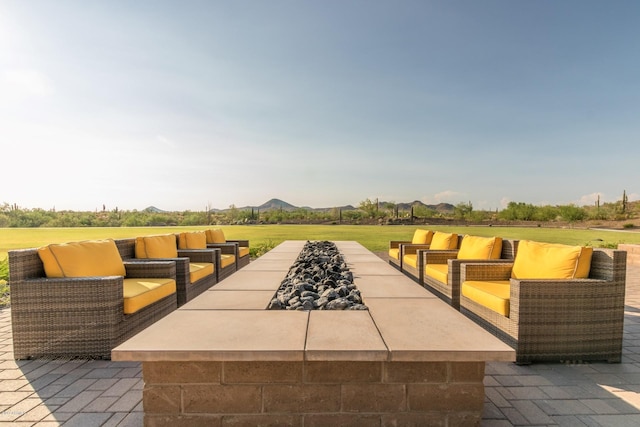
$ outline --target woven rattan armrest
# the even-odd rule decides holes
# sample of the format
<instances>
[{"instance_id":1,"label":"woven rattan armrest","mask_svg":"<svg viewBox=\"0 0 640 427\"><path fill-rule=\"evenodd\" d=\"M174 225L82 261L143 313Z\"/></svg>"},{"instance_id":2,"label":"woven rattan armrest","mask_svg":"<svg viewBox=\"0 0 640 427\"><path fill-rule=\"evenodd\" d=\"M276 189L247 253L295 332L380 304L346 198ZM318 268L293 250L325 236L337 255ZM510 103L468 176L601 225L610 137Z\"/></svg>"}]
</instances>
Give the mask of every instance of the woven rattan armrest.
<instances>
[{"instance_id":1,"label":"woven rattan armrest","mask_svg":"<svg viewBox=\"0 0 640 427\"><path fill-rule=\"evenodd\" d=\"M178 257L189 257L190 262L211 263L215 263L218 256L217 253L218 249L178 249Z\"/></svg>"},{"instance_id":2,"label":"woven rattan armrest","mask_svg":"<svg viewBox=\"0 0 640 427\"><path fill-rule=\"evenodd\" d=\"M236 243L208 243L206 248L213 249L219 249L221 252L221 254L231 255L238 256L239 250L239 245Z\"/></svg>"},{"instance_id":3,"label":"woven rattan armrest","mask_svg":"<svg viewBox=\"0 0 640 427\"><path fill-rule=\"evenodd\" d=\"M138 260L124 260L123 263L126 270L126 277L135 278L170 278L175 279L176 275L176 265L175 261Z\"/></svg>"},{"instance_id":4,"label":"woven rattan armrest","mask_svg":"<svg viewBox=\"0 0 640 427\"><path fill-rule=\"evenodd\" d=\"M226 240L227 243L234 243L241 247L249 247L250 245L249 240L237 239L232 239L230 240Z\"/></svg>"},{"instance_id":5,"label":"woven rattan armrest","mask_svg":"<svg viewBox=\"0 0 640 427\"><path fill-rule=\"evenodd\" d=\"M460 274L460 279L461 283L471 280L476 281L498 281L509 280L511 277L511 272L513 265L513 261L497 260L487 260L480 263L461 263Z\"/></svg>"},{"instance_id":6,"label":"woven rattan armrest","mask_svg":"<svg viewBox=\"0 0 640 427\"><path fill-rule=\"evenodd\" d=\"M517 323L524 321L526 325L529 319L534 319L542 313L550 318L571 318L575 321L576 316L583 318L585 322L597 321L593 312L599 310L622 310L624 298L624 290L611 285L610 281L594 279L528 279L524 280L510 279L510 318Z\"/></svg>"},{"instance_id":7,"label":"woven rattan armrest","mask_svg":"<svg viewBox=\"0 0 640 427\"><path fill-rule=\"evenodd\" d=\"M30 310L38 305L47 306L53 306L60 304L62 309L65 304L69 308L73 307L75 301L95 300L97 302L108 300L123 301L123 276L102 276L100 277L56 278L44 278L20 280L11 282L11 300L13 309L21 309L23 304L27 304Z\"/></svg>"},{"instance_id":8,"label":"woven rattan armrest","mask_svg":"<svg viewBox=\"0 0 640 427\"><path fill-rule=\"evenodd\" d=\"M419 252L423 258L423 263L426 267L427 264L447 264L447 261L451 259L456 259L458 250L420 250Z\"/></svg>"},{"instance_id":9,"label":"woven rattan armrest","mask_svg":"<svg viewBox=\"0 0 640 427\"><path fill-rule=\"evenodd\" d=\"M430 245L428 244L403 244L400 246L401 256L417 254L419 250L424 250L429 249Z\"/></svg>"},{"instance_id":10,"label":"woven rattan armrest","mask_svg":"<svg viewBox=\"0 0 640 427\"><path fill-rule=\"evenodd\" d=\"M407 244L411 244L411 241L405 240L404 241L392 240L393 241L389 241L389 249L397 249L401 246L399 245Z\"/></svg>"}]
</instances>

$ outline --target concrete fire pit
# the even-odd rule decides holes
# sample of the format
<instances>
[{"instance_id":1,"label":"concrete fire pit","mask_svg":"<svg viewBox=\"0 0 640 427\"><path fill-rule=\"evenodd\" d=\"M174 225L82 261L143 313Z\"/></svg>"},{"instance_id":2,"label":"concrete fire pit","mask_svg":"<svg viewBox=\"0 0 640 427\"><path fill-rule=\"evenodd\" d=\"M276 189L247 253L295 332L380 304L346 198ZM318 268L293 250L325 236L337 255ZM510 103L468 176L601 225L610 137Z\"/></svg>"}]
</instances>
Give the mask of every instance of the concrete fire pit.
<instances>
[{"instance_id":1,"label":"concrete fire pit","mask_svg":"<svg viewBox=\"0 0 640 427\"><path fill-rule=\"evenodd\" d=\"M480 422L484 399L484 367L486 361L512 361L515 357L513 350L356 242L335 242L348 265L368 310L328 311L266 310L276 291L306 242L287 241L113 350L112 360L143 362L145 425L296 425L313 426L340 425L474 425Z\"/></svg>"}]
</instances>

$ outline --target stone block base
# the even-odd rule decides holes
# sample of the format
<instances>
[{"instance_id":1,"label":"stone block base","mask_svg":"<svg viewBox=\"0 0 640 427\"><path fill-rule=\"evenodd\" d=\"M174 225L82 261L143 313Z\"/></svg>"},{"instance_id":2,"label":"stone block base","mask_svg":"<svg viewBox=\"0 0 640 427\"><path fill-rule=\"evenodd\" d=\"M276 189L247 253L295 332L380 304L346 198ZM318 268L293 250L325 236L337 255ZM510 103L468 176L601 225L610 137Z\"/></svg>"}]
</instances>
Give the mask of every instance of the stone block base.
<instances>
[{"instance_id":1,"label":"stone block base","mask_svg":"<svg viewBox=\"0 0 640 427\"><path fill-rule=\"evenodd\" d=\"M239 361L227 362L203 361L199 362L143 362L144 391L143 400L146 426L305 426L401 426L406 425L459 426L480 425L484 400L484 362L355 362L347 361L263 362Z\"/></svg>"}]
</instances>

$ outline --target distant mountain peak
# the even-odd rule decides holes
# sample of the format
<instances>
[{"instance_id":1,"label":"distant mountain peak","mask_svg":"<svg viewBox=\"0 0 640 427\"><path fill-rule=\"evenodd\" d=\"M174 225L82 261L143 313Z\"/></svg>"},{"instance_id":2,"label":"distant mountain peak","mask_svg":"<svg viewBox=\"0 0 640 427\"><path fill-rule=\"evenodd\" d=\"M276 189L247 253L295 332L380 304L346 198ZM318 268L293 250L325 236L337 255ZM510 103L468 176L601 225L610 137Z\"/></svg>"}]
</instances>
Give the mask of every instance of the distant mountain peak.
<instances>
[{"instance_id":1,"label":"distant mountain peak","mask_svg":"<svg viewBox=\"0 0 640 427\"><path fill-rule=\"evenodd\" d=\"M268 201L257 207L258 209L263 210L281 209L284 210L292 210L297 209L297 207L281 200L276 198L273 198Z\"/></svg>"},{"instance_id":2,"label":"distant mountain peak","mask_svg":"<svg viewBox=\"0 0 640 427\"><path fill-rule=\"evenodd\" d=\"M165 211L158 208L154 206L150 206L144 209L144 211L148 212L157 213L161 213L165 212Z\"/></svg>"}]
</instances>

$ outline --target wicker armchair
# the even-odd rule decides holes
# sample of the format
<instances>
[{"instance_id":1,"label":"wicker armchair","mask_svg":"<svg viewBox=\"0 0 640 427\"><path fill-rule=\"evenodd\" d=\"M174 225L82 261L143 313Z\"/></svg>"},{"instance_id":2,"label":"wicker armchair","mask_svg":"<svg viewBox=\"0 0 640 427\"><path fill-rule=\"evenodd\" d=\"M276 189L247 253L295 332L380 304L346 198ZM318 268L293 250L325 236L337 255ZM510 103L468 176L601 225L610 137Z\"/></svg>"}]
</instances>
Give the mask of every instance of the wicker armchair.
<instances>
[{"instance_id":1,"label":"wicker armchair","mask_svg":"<svg viewBox=\"0 0 640 427\"><path fill-rule=\"evenodd\" d=\"M422 285L424 282L424 252L435 250L454 250L454 248L459 248L464 236L452 233L435 232L433 238L437 241L435 246L433 245L434 241L432 239L431 244L415 244L401 245L401 259L402 257L401 271L406 275ZM438 235L451 235L451 241L444 243L446 247L441 246Z\"/></svg>"},{"instance_id":2,"label":"wicker armchair","mask_svg":"<svg viewBox=\"0 0 640 427\"><path fill-rule=\"evenodd\" d=\"M626 272L626 251L595 248L593 252L588 279L530 279L524 280L510 279L513 262L479 263L462 264L461 269L461 282L476 281L498 280L509 281L509 315L504 316L466 297L463 290L460 301L462 312L510 345L516 350L516 363L523 364L539 361L577 361L606 360L611 363L620 362L622 347Z\"/></svg>"},{"instance_id":3,"label":"wicker armchair","mask_svg":"<svg viewBox=\"0 0 640 427\"><path fill-rule=\"evenodd\" d=\"M176 269L177 302L179 307L190 301L217 283L218 279L220 260L220 255L218 250L212 249L181 249L177 251L179 257L175 258L150 258L148 259L136 258L135 248L136 240L134 237L129 239L119 239L115 240L118 249L123 260L128 261L133 261L141 263L148 262L154 262L160 260L166 260L175 262ZM190 263L214 263L214 274L208 275L191 284L190 275Z\"/></svg>"},{"instance_id":4,"label":"wicker armchair","mask_svg":"<svg viewBox=\"0 0 640 427\"><path fill-rule=\"evenodd\" d=\"M428 248L428 244L429 244L434 233L430 230L416 229L413 236L412 240L395 240L389 241L388 256L389 264L401 270L402 270L402 247L405 245L421 245L422 248ZM415 246L412 246L413 250L415 250Z\"/></svg>"},{"instance_id":5,"label":"wicker armchair","mask_svg":"<svg viewBox=\"0 0 640 427\"><path fill-rule=\"evenodd\" d=\"M207 248L214 249L219 251L219 269L217 266L218 276L218 281L221 281L234 273L239 269L238 260L238 245L235 243L207 243Z\"/></svg>"},{"instance_id":6,"label":"wicker armchair","mask_svg":"<svg viewBox=\"0 0 640 427\"><path fill-rule=\"evenodd\" d=\"M9 251L11 302L14 354L15 359L67 357L72 358L99 358L110 359L112 349L177 308L176 292L167 296L131 314L124 314L123 276L64 278L46 278L44 267L36 249ZM127 278L170 278L175 280L176 270L175 263L166 261L149 263L124 263Z\"/></svg>"},{"instance_id":7,"label":"wicker armchair","mask_svg":"<svg viewBox=\"0 0 640 427\"><path fill-rule=\"evenodd\" d=\"M460 309L461 266L463 263L478 262L489 263L502 262L514 259L517 248L518 240L502 240L502 247L500 259L490 260L481 260L457 259L458 250L429 250L421 251L423 271L421 284L426 288L445 301L449 303L456 309ZM423 272L430 264L443 264L448 265L447 284Z\"/></svg>"},{"instance_id":8,"label":"wicker armchair","mask_svg":"<svg viewBox=\"0 0 640 427\"><path fill-rule=\"evenodd\" d=\"M212 248L216 248L221 250L222 255L233 255L235 258L235 270L228 269L228 271L224 272L223 278L248 265L250 261L249 240L232 240L226 239L224 233L220 228L214 229L206 230L207 240L207 247Z\"/></svg>"}]
</instances>

